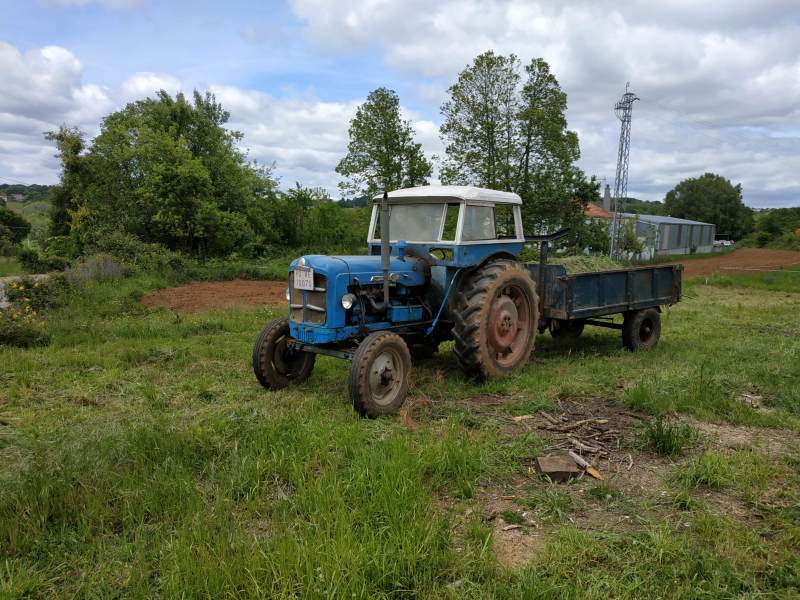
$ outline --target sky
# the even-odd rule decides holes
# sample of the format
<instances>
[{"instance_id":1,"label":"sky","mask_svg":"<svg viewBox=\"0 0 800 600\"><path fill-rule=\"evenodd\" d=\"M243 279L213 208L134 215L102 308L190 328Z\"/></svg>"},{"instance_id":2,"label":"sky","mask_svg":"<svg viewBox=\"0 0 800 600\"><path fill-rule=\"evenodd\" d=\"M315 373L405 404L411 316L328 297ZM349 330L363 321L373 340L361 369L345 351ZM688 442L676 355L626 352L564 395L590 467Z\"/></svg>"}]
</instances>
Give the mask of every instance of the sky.
<instances>
[{"instance_id":1,"label":"sky","mask_svg":"<svg viewBox=\"0 0 800 600\"><path fill-rule=\"evenodd\" d=\"M274 167L283 188L294 185L323 186L338 198L336 165L346 152L348 123L369 92L382 85L395 90L428 156L442 155L440 107L459 72L480 52L514 53L525 63L538 56L549 62L568 98L568 124L580 136L581 169L613 185L620 126L612 108L628 83L640 98L633 110L628 195L658 201L682 179L714 171L742 185L745 203L753 207L800 206L800 2L796 0L613 0L438 0L291 0L287 2L227 0L0 0L0 183L56 183L60 172L54 148L42 134L63 124L81 127L91 138L98 133L102 116L157 91L211 91L231 114L230 127L244 133L243 146L251 159Z\"/></svg>"}]
</instances>

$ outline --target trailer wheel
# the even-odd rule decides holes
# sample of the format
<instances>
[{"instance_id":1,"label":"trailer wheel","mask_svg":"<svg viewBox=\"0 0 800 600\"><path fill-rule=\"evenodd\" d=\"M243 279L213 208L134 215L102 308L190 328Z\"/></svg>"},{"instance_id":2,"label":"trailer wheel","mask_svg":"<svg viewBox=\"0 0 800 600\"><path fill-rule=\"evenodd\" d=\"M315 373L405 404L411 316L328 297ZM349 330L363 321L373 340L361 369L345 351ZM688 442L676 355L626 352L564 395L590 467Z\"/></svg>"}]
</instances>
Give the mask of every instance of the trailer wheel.
<instances>
[{"instance_id":1,"label":"trailer wheel","mask_svg":"<svg viewBox=\"0 0 800 600\"><path fill-rule=\"evenodd\" d=\"M659 341L661 329L661 324L660 313L653 308L629 312L625 314L622 332L623 346L632 351L645 350L655 347Z\"/></svg>"},{"instance_id":2,"label":"trailer wheel","mask_svg":"<svg viewBox=\"0 0 800 600\"><path fill-rule=\"evenodd\" d=\"M253 369L256 377L263 387L274 390L286 387L291 384L297 384L307 380L313 371L316 355L308 352L294 350L287 347L287 342L289 338L289 318L280 318L272 321L266 325L260 334L255 344L252 357Z\"/></svg>"},{"instance_id":3,"label":"trailer wheel","mask_svg":"<svg viewBox=\"0 0 800 600\"><path fill-rule=\"evenodd\" d=\"M573 340L578 338L583 332L585 324L582 319L574 320L554 320L556 319L550 321L548 328L552 337L556 339Z\"/></svg>"},{"instance_id":4,"label":"trailer wheel","mask_svg":"<svg viewBox=\"0 0 800 600\"><path fill-rule=\"evenodd\" d=\"M533 350L538 327L538 300L535 284L529 272L517 263L509 260L499 260L485 265L474 272L463 282L457 295L453 318L454 351L462 369L467 375L479 378L502 376L524 366L528 361Z\"/></svg>"},{"instance_id":5,"label":"trailer wheel","mask_svg":"<svg viewBox=\"0 0 800 600\"><path fill-rule=\"evenodd\" d=\"M353 356L349 377L349 395L355 409L362 415L373 418L394 413L398 410L405 400L408 388L408 380L411 370L411 357L406 343L399 335L386 331L371 333L361 342Z\"/></svg>"}]
</instances>

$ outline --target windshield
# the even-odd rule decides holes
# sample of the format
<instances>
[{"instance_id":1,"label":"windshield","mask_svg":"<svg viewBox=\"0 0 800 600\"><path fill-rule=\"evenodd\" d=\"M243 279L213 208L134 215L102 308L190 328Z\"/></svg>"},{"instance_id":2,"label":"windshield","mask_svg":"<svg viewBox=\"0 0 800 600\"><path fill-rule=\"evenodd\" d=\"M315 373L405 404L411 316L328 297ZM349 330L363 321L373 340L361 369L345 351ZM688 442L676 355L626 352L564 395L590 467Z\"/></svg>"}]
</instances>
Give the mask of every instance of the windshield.
<instances>
[{"instance_id":1,"label":"windshield","mask_svg":"<svg viewBox=\"0 0 800 600\"><path fill-rule=\"evenodd\" d=\"M390 236L393 241L403 240L410 241L438 241L440 233L444 208L444 204L395 204L390 206L391 210L390 221ZM376 221L373 239L380 239L380 207L376 204Z\"/></svg>"}]
</instances>

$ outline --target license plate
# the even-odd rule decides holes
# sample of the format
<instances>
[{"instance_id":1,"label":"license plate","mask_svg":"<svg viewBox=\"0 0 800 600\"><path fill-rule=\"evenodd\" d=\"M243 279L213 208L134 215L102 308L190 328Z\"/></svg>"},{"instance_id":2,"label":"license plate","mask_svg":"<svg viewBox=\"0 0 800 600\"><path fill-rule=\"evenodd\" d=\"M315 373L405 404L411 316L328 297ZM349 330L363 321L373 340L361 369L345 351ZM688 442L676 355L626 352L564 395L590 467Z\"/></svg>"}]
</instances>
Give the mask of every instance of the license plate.
<instances>
[{"instance_id":1,"label":"license plate","mask_svg":"<svg viewBox=\"0 0 800 600\"><path fill-rule=\"evenodd\" d=\"M313 268L300 266L296 266L294 273L294 287L297 289L311 291L314 289L314 273Z\"/></svg>"}]
</instances>

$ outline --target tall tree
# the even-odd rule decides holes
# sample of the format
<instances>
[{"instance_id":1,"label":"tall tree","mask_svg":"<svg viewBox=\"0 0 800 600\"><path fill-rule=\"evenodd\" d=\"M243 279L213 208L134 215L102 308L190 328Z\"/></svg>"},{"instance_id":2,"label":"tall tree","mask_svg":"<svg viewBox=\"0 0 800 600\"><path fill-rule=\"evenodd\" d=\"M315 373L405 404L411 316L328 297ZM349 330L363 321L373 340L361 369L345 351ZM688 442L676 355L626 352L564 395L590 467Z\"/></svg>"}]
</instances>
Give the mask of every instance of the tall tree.
<instances>
[{"instance_id":1,"label":"tall tree","mask_svg":"<svg viewBox=\"0 0 800 600\"><path fill-rule=\"evenodd\" d=\"M504 56L488 51L478 56L459 75L455 84L449 88L449 99L440 107L444 120L440 130L445 146L446 155L440 176L444 182L476 185L516 192L523 198L523 216L527 228L533 231L577 223L588 198L586 176L574 164L580 155L577 135L567 129L566 112L567 98L544 59L533 59L524 69L525 79L520 72L521 64L515 55Z\"/></svg>"},{"instance_id":2,"label":"tall tree","mask_svg":"<svg viewBox=\"0 0 800 600\"><path fill-rule=\"evenodd\" d=\"M742 202L742 189L740 184L733 185L728 179L714 173L706 173L699 177L683 180L665 196L665 208L670 216L713 223L717 226L717 233L738 240L754 229L753 211Z\"/></svg>"},{"instance_id":3,"label":"tall tree","mask_svg":"<svg viewBox=\"0 0 800 600\"><path fill-rule=\"evenodd\" d=\"M346 179L340 185L343 193L353 196L370 198L383 191L426 184L433 168L421 149L421 144L414 142L414 131L410 121L401 119L399 99L394 91L384 88L378 88L370 93L365 102L358 108L349 128L349 141L347 154L336 167L336 171Z\"/></svg>"},{"instance_id":4,"label":"tall tree","mask_svg":"<svg viewBox=\"0 0 800 600\"><path fill-rule=\"evenodd\" d=\"M450 97L440 108L445 120L440 129L445 145L446 157L441 168L441 178L444 183L471 184L508 191L514 189L515 166L517 161L518 129L516 123L519 110L519 61L515 55L501 56L489 51L475 58L472 64L460 73L456 82L448 90Z\"/></svg>"},{"instance_id":5,"label":"tall tree","mask_svg":"<svg viewBox=\"0 0 800 600\"><path fill-rule=\"evenodd\" d=\"M77 130L64 128L47 136L57 144L63 167L61 184L53 196L53 234L76 234L82 242L91 242L117 229L147 242L159 242L170 248L199 255L223 255L242 248L268 235L268 200L274 200L275 182L270 179L268 170L250 164L237 146L242 134L225 128L229 115L212 95L195 92L190 100L180 93L174 98L162 90L155 97L134 102L104 118L100 133L88 149Z\"/></svg>"}]
</instances>

